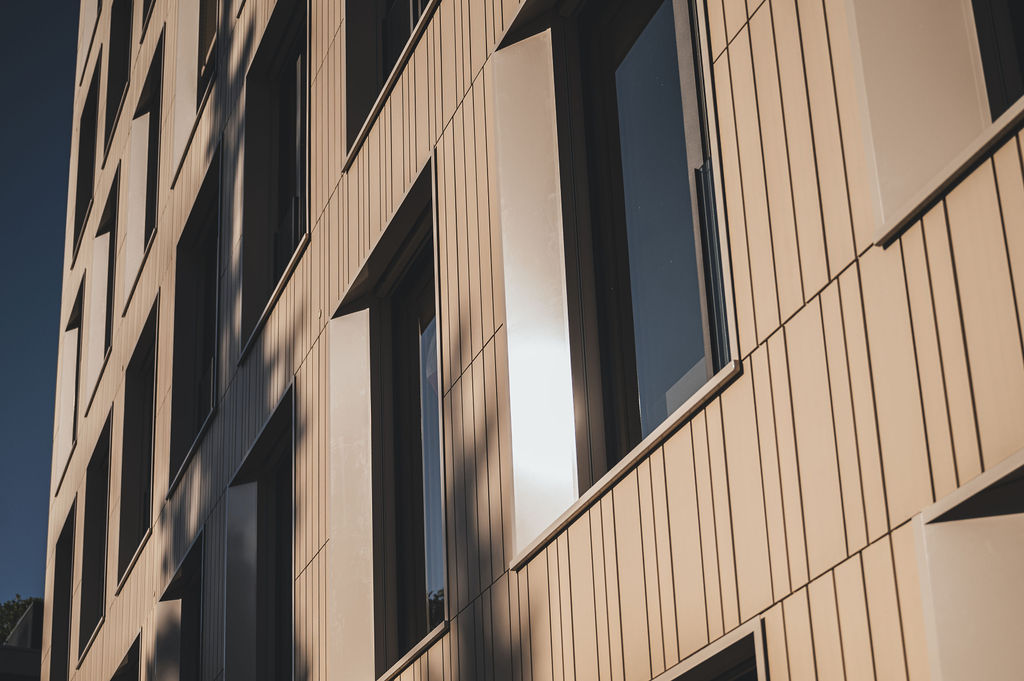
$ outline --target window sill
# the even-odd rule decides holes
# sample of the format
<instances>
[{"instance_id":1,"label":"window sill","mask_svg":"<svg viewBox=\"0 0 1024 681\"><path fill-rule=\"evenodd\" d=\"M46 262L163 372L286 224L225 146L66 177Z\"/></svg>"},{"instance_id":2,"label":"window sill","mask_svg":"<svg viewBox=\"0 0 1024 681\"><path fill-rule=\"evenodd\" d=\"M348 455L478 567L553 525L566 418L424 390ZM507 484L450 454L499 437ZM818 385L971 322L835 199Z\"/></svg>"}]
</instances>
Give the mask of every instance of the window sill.
<instances>
[{"instance_id":1,"label":"window sill","mask_svg":"<svg viewBox=\"0 0 1024 681\"><path fill-rule=\"evenodd\" d=\"M742 372L742 364L736 360L732 360L710 379L694 394L572 504L545 530L514 557L510 563L510 569L518 572L535 556L550 543L567 527L585 512L616 483L623 478L648 455L663 444L670 435L710 402Z\"/></svg>"},{"instance_id":2,"label":"window sill","mask_svg":"<svg viewBox=\"0 0 1024 681\"><path fill-rule=\"evenodd\" d=\"M188 468L197 451L217 412L218 405L215 403L204 420L177 471L168 486L168 490L165 495L165 502L170 500Z\"/></svg>"},{"instance_id":3,"label":"window sill","mask_svg":"<svg viewBox=\"0 0 1024 681\"><path fill-rule=\"evenodd\" d=\"M1021 98L980 134L960 155L955 158L912 199L903 210L896 212L896 219L884 221L877 235L876 244L886 248L905 231L914 224L931 208L940 201L968 174L992 155L994 151L1017 132L1024 122L1024 98Z\"/></svg>"},{"instance_id":4,"label":"window sill","mask_svg":"<svg viewBox=\"0 0 1024 681\"><path fill-rule=\"evenodd\" d=\"M311 239L308 229L303 235L286 267L242 348L236 366L241 366L256 343L263 328L287 285Z\"/></svg>"},{"instance_id":5,"label":"window sill","mask_svg":"<svg viewBox=\"0 0 1024 681\"><path fill-rule=\"evenodd\" d=\"M80 669L86 657L97 638L105 620L105 614L100 616L100 618L96 624L86 644L83 648L79 655L76 666L76 670Z\"/></svg>"},{"instance_id":6,"label":"window sill","mask_svg":"<svg viewBox=\"0 0 1024 681\"><path fill-rule=\"evenodd\" d=\"M205 92L197 107L196 113L189 133L171 179L170 186L170 190L174 189L188 155L191 145L203 116L206 107L212 96L216 83L216 76L207 87Z\"/></svg>"},{"instance_id":7,"label":"window sill","mask_svg":"<svg viewBox=\"0 0 1024 681\"><path fill-rule=\"evenodd\" d=\"M448 631L449 627L449 622L445 620L428 633L420 642L415 645L382 675L378 677L376 681L392 681L422 655Z\"/></svg>"},{"instance_id":8,"label":"window sill","mask_svg":"<svg viewBox=\"0 0 1024 681\"><path fill-rule=\"evenodd\" d=\"M152 522L145 532L123 573L120 577L114 592L114 597L118 596L126 584L152 533Z\"/></svg>"},{"instance_id":9,"label":"window sill","mask_svg":"<svg viewBox=\"0 0 1024 681\"><path fill-rule=\"evenodd\" d=\"M144 249L143 254L129 290L124 302L121 317L125 317L129 308L135 292L143 272L151 250L155 241L157 232L155 227Z\"/></svg>"},{"instance_id":10,"label":"window sill","mask_svg":"<svg viewBox=\"0 0 1024 681\"><path fill-rule=\"evenodd\" d=\"M98 390L111 354L111 347L107 347L95 380L91 388L89 399L88 398L83 414L83 418L88 416L92 405L95 400Z\"/></svg>"},{"instance_id":11,"label":"window sill","mask_svg":"<svg viewBox=\"0 0 1024 681\"><path fill-rule=\"evenodd\" d=\"M435 11L440 4L440 0L428 0L428 3L398 58L395 65L386 79L357 134L349 148L342 167L342 173L346 173L354 161L382 110L384 105L394 88L413 52L418 45Z\"/></svg>"}]
</instances>

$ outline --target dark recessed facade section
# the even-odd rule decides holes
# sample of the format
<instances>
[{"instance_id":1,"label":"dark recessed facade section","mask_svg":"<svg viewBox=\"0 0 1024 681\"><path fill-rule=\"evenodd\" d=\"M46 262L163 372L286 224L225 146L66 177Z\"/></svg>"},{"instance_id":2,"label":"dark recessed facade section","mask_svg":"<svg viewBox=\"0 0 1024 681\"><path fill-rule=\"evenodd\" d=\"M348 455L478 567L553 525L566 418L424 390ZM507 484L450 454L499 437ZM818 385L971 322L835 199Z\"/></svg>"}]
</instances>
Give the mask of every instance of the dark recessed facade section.
<instances>
[{"instance_id":1,"label":"dark recessed facade section","mask_svg":"<svg viewBox=\"0 0 1024 681\"><path fill-rule=\"evenodd\" d=\"M81 593L79 625L78 655L83 655L103 617L105 604L108 491L110 452L110 425L109 417L87 467L85 487L85 503L82 538Z\"/></svg>"},{"instance_id":2,"label":"dark recessed facade section","mask_svg":"<svg viewBox=\"0 0 1024 681\"><path fill-rule=\"evenodd\" d=\"M306 235L307 167L306 99L307 95L305 4L294 0L282 0L275 9L246 78L246 106L242 259L242 327L246 339L255 332Z\"/></svg>"},{"instance_id":3,"label":"dark recessed facade section","mask_svg":"<svg viewBox=\"0 0 1024 681\"><path fill-rule=\"evenodd\" d=\"M88 216L92 207L96 167L98 108L99 68L95 67L79 118L78 145L74 219L73 226L73 250L77 253L77 247L80 242Z\"/></svg>"},{"instance_id":4,"label":"dark recessed facade section","mask_svg":"<svg viewBox=\"0 0 1024 681\"><path fill-rule=\"evenodd\" d=\"M118 545L118 582L123 578L151 525L152 503L152 480L155 418L158 306L154 305L137 343L125 372L125 405L123 428Z\"/></svg>"},{"instance_id":5,"label":"dark recessed facade section","mask_svg":"<svg viewBox=\"0 0 1024 681\"><path fill-rule=\"evenodd\" d=\"M76 506L73 502L55 544L53 564L53 580L50 593L51 605L50 657L49 666L49 680L54 681L67 681L69 675L71 623L72 587L75 534L75 516Z\"/></svg>"},{"instance_id":6,"label":"dark recessed facade section","mask_svg":"<svg viewBox=\"0 0 1024 681\"><path fill-rule=\"evenodd\" d=\"M204 537L201 533L193 542L174 574L156 606L156 647L155 651L157 678L179 681L197 681L201 680L203 640L202 636L204 569Z\"/></svg>"},{"instance_id":7,"label":"dark recessed facade section","mask_svg":"<svg viewBox=\"0 0 1024 681\"><path fill-rule=\"evenodd\" d=\"M173 488L211 415L216 401L216 357L218 326L218 269L220 206L220 173L219 154L215 154L178 244L176 257L174 303L169 487Z\"/></svg>"},{"instance_id":8,"label":"dark recessed facade section","mask_svg":"<svg viewBox=\"0 0 1024 681\"><path fill-rule=\"evenodd\" d=\"M105 145L109 145L116 122L127 94L130 79L133 11L132 0L112 0L110 7L110 26L109 45L107 51L107 87L105 111L104 136Z\"/></svg>"}]
</instances>

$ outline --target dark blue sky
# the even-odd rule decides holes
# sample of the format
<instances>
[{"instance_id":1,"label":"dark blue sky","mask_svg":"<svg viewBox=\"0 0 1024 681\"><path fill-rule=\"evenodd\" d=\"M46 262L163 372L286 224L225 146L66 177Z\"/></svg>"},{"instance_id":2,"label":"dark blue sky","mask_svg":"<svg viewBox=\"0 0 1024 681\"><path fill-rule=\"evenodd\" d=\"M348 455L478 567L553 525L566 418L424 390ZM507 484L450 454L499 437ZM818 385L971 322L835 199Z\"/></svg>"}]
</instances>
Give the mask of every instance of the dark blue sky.
<instances>
[{"instance_id":1,"label":"dark blue sky","mask_svg":"<svg viewBox=\"0 0 1024 681\"><path fill-rule=\"evenodd\" d=\"M59 319L59 301L67 194L78 11L77 0L32 1L3 3L0 7L0 236L0 382L0 589L0 602L17 594L43 596L46 530Z\"/></svg>"}]
</instances>

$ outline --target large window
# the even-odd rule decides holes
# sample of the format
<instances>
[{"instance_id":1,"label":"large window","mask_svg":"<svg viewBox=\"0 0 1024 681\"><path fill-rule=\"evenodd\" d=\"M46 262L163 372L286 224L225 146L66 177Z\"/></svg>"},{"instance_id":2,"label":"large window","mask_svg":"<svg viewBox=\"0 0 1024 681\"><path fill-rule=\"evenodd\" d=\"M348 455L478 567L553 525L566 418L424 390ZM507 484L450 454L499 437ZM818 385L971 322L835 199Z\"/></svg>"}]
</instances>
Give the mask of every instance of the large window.
<instances>
[{"instance_id":1,"label":"large window","mask_svg":"<svg viewBox=\"0 0 1024 681\"><path fill-rule=\"evenodd\" d=\"M293 614L293 467L292 428L293 398L290 392L280 404L229 487L227 501L227 617L226 667L231 677L270 681L284 680L292 678Z\"/></svg>"},{"instance_id":2,"label":"large window","mask_svg":"<svg viewBox=\"0 0 1024 681\"><path fill-rule=\"evenodd\" d=\"M346 86L347 141L350 146L354 142L382 88L396 65L428 5L430 0L346 0L346 33L347 77Z\"/></svg>"},{"instance_id":3,"label":"large window","mask_svg":"<svg viewBox=\"0 0 1024 681\"><path fill-rule=\"evenodd\" d=\"M591 0L573 20L565 34L567 87L562 101L564 132L580 162L574 168L575 214L567 223L567 269L570 275L569 310L576 392L585 397L590 417L581 436L580 487L585 489L662 423L726 363L728 351L716 228L711 193L711 166L700 81L694 60L688 4L672 0L648 0L626 3Z\"/></svg>"},{"instance_id":4,"label":"large window","mask_svg":"<svg viewBox=\"0 0 1024 681\"><path fill-rule=\"evenodd\" d=\"M220 195L219 161L215 155L179 241L176 254L172 382L169 487L173 488L212 414L216 396L216 365L218 304L218 262Z\"/></svg>"},{"instance_id":5,"label":"large window","mask_svg":"<svg viewBox=\"0 0 1024 681\"><path fill-rule=\"evenodd\" d=\"M73 503L57 539L54 550L54 569L52 586L49 592L52 604L51 619L50 654L49 677L50 681L67 681L69 674L69 663L73 566L75 535L75 505Z\"/></svg>"},{"instance_id":6,"label":"large window","mask_svg":"<svg viewBox=\"0 0 1024 681\"><path fill-rule=\"evenodd\" d=\"M303 3L279 2L248 73L246 84L245 191L243 249L243 329L250 334L255 331L289 267L307 231L305 215L306 177L306 69L305 56L306 24Z\"/></svg>"},{"instance_id":7,"label":"large window","mask_svg":"<svg viewBox=\"0 0 1024 681\"><path fill-rule=\"evenodd\" d=\"M198 29L197 76L197 106L199 105L212 85L217 69L218 0L198 0L199 4Z\"/></svg>"},{"instance_id":8,"label":"large window","mask_svg":"<svg viewBox=\"0 0 1024 681\"><path fill-rule=\"evenodd\" d=\"M75 208L73 228L73 248L76 252L93 202L97 139L99 71L98 66L94 71L79 119L78 151L75 196Z\"/></svg>"},{"instance_id":9,"label":"large window","mask_svg":"<svg viewBox=\"0 0 1024 681\"><path fill-rule=\"evenodd\" d=\"M164 592L157 607L156 658L155 662L156 672L155 678L179 681L200 681L202 665L203 555L204 536L200 535L189 549Z\"/></svg>"},{"instance_id":10,"label":"large window","mask_svg":"<svg viewBox=\"0 0 1024 681\"><path fill-rule=\"evenodd\" d=\"M131 29L133 18L133 9L131 0L112 0L110 7L110 29L109 46L107 52L107 87L104 134L105 145L108 145L117 119L128 90L131 62Z\"/></svg>"},{"instance_id":11,"label":"large window","mask_svg":"<svg viewBox=\"0 0 1024 681\"><path fill-rule=\"evenodd\" d=\"M374 475L378 492L374 504L380 527L375 543L375 555L383 566L377 578L378 652L378 673L384 672L445 619L444 506L442 492L442 452L440 434L440 386L438 374L438 339L434 285L433 220L429 196L425 202L414 193L395 219L411 221L411 238L393 263L390 275L381 283L371 307L371 353L376 353L373 391L379 446L375 459Z\"/></svg>"},{"instance_id":12,"label":"large window","mask_svg":"<svg viewBox=\"0 0 1024 681\"><path fill-rule=\"evenodd\" d=\"M1017 0L972 0L975 21L992 119L996 119L1024 94L1024 5Z\"/></svg>"},{"instance_id":13,"label":"large window","mask_svg":"<svg viewBox=\"0 0 1024 681\"><path fill-rule=\"evenodd\" d=\"M108 418L87 468L86 478L81 579L81 594L79 628L79 656L84 653L102 619L104 613L107 540L108 477L110 454L110 424Z\"/></svg>"},{"instance_id":14,"label":"large window","mask_svg":"<svg viewBox=\"0 0 1024 681\"><path fill-rule=\"evenodd\" d=\"M150 527L152 502L152 477L155 404L157 317L158 307L154 305L127 366L125 374L125 399L121 464L118 560L118 580L123 579Z\"/></svg>"}]
</instances>

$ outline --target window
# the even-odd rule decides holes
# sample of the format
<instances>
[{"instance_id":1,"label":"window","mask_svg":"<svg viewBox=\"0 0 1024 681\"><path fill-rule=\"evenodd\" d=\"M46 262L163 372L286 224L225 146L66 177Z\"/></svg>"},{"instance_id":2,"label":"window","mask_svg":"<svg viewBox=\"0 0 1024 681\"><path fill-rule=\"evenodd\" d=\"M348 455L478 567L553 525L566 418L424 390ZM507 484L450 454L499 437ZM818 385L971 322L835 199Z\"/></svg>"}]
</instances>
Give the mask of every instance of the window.
<instances>
[{"instance_id":1,"label":"window","mask_svg":"<svg viewBox=\"0 0 1024 681\"><path fill-rule=\"evenodd\" d=\"M145 255L156 231L158 210L157 194L159 178L161 98L163 60L163 42L161 38L148 71L131 125L127 165L125 203L125 239L123 249L123 259L125 274L122 278L124 288L123 299L127 303L137 281Z\"/></svg>"},{"instance_id":2,"label":"window","mask_svg":"<svg viewBox=\"0 0 1024 681\"><path fill-rule=\"evenodd\" d=\"M81 375L83 286L80 285L69 315L61 343L60 376L57 408L59 417L55 448L56 452L53 471L59 486L72 451L76 445L78 432L78 413Z\"/></svg>"},{"instance_id":3,"label":"window","mask_svg":"<svg viewBox=\"0 0 1024 681\"><path fill-rule=\"evenodd\" d=\"M217 68L217 44L218 0L199 0L198 35L197 106L201 103L212 84Z\"/></svg>"},{"instance_id":4,"label":"window","mask_svg":"<svg viewBox=\"0 0 1024 681\"><path fill-rule=\"evenodd\" d=\"M102 619L104 612L108 490L108 476L110 453L110 423L108 419L87 467L84 510L79 639L79 656L83 655Z\"/></svg>"},{"instance_id":5,"label":"window","mask_svg":"<svg viewBox=\"0 0 1024 681\"><path fill-rule=\"evenodd\" d=\"M70 633L75 524L75 504L73 503L61 530L54 548L54 568L52 589L50 591L52 600L49 681L67 681L69 669Z\"/></svg>"},{"instance_id":6,"label":"window","mask_svg":"<svg viewBox=\"0 0 1024 681\"><path fill-rule=\"evenodd\" d=\"M151 526L153 445L156 390L156 350L158 306L154 305L126 368L121 469L118 558L118 581L123 578Z\"/></svg>"},{"instance_id":7,"label":"window","mask_svg":"<svg viewBox=\"0 0 1024 681\"><path fill-rule=\"evenodd\" d=\"M434 280L433 217L427 181L419 183L420 192L413 192L394 219L411 223L411 235L380 282L370 308L372 373L377 379L372 388L372 401L377 407L377 440L380 444L374 462L375 487L379 491L373 505L379 526L373 555L384 565L377 577L377 672L383 673L445 619L444 504L442 494L442 452L440 434L438 342Z\"/></svg>"},{"instance_id":8,"label":"window","mask_svg":"<svg viewBox=\"0 0 1024 681\"><path fill-rule=\"evenodd\" d=\"M1024 530L1024 451L1019 451L971 481L916 517L921 587L932 669L936 678L946 681L1009 678L1019 675L1024 656L1019 643L1024 633L1024 625L1020 618L1020 607L1024 599L1024 587L1019 577L1024 566L1024 546L1020 539Z\"/></svg>"},{"instance_id":9,"label":"window","mask_svg":"<svg viewBox=\"0 0 1024 681\"><path fill-rule=\"evenodd\" d=\"M347 80L347 142L352 145L381 90L397 63L427 7L430 0L346 0Z\"/></svg>"},{"instance_id":10,"label":"window","mask_svg":"<svg viewBox=\"0 0 1024 681\"><path fill-rule=\"evenodd\" d=\"M98 93L99 69L95 68L84 104L80 114L79 123L78 153L75 197L74 237L73 248L77 253L77 247L80 242L93 200L96 158L98 111Z\"/></svg>"},{"instance_id":11,"label":"window","mask_svg":"<svg viewBox=\"0 0 1024 681\"><path fill-rule=\"evenodd\" d=\"M219 216L220 193L219 162L215 156L178 243L176 257L170 443L170 489L174 487L212 412L216 397L216 372Z\"/></svg>"},{"instance_id":12,"label":"window","mask_svg":"<svg viewBox=\"0 0 1024 681\"><path fill-rule=\"evenodd\" d=\"M189 549L164 592L157 607L156 658L156 678L178 681L201 681L203 586L203 537L201 534Z\"/></svg>"},{"instance_id":13,"label":"window","mask_svg":"<svg viewBox=\"0 0 1024 681\"><path fill-rule=\"evenodd\" d=\"M148 26L150 18L153 12L153 8L155 4L155 0L142 0L142 28L140 32L140 42L144 37L146 29Z\"/></svg>"},{"instance_id":14,"label":"window","mask_svg":"<svg viewBox=\"0 0 1024 681\"><path fill-rule=\"evenodd\" d=\"M113 319L113 292L115 268L115 253L117 234L120 170L112 183L93 243L91 267L87 275L88 291L86 330L86 358L84 371L86 395L93 396L111 346ZM92 405L90 396L86 409Z\"/></svg>"},{"instance_id":15,"label":"window","mask_svg":"<svg viewBox=\"0 0 1024 681\"><path fill-rule=\"evenodd\" d=\"M725 365L728 352L716 230L710 194L711 159L706 139L703 100L694 59L678 57L692 54L688 4L669 0L623 3L592 0L571 22L564 39L572 49L565 65L570 93L562 104L569 111L568 97L576 96L580 105L571 109L583 126L566 125L564 136L572 142L575 158L583 159L572 176L580 212L568 224L569 316L577 394L587 396L588 424L580 437L579 483L582 492L657 427Z\"/></svg>"},{"instance_id":16,"label":"window","mask_svg":"<svg viewBox=\"0 0 1024 681\"><path fill-rule=\"evenodd\" d=\"M281 402L236 475L228 490L227 509L227 623L226 664L230 676L241 678L270 681L292 678L292 616L293 474L292 429L293 398L290 391Z\"/></svg>"},{"instance_id":17,"label":"window","mask_svg":"<svg viewBox=\"0 0 1024 681\"><path fill-rule=\"evenodd\" d=\"M112 0L110 8L110 33L107 57L107 91L104 136L107 146L109 144L116 121L128 90L131 62L131 28L133 17L131 0Z\"/></svg>"},{"instance_id":18,"label":"window","mask_svg":"<svg viewBox=\"0 0 1024 681\"><path fill-rule=\"evenodd\" d=\"M278 3L248 74L246 83L245 180L243 251L243 327L249 335L255 332L268 305L272 304L275 293L306 233L305 208L306 185L305 16L302 3Z\"/></svg>"},{"instance_id":19,"label":"window","mask_svg":"<svg viewBox=\"0 0 1024 681\"><path fill-rule=\"evenodd\" d=\"M763 681L764 677L759 675L758 669L763 666L763 637L760 621L755 620L752 626L744 626L676 666L679 676L672 676L677 681ZM664 675L667 679L674 670L670 670Z\"/></svg>"},{"instance_id":20,"label":"window","mask_svg":"<svg viewBox=\"0 0 1024 681\"><path fill-rule=\"evenodd\" d=\"M139 653L140 645L140 637L136 637L134 642L117 668L111 678L111 681L139 681L140 677L140 657Z\"/></svg>"},{"instance_id":21,"label":"window","mask_svg":"<svg viewBox=\"0 0 1024 681\"><path fill-rule=\"evenodd\" d=\"M992 119L996 119L1024 94L1024 7L1017 0L972 0L976 28Z\"/></svg>"}]
</instances>

